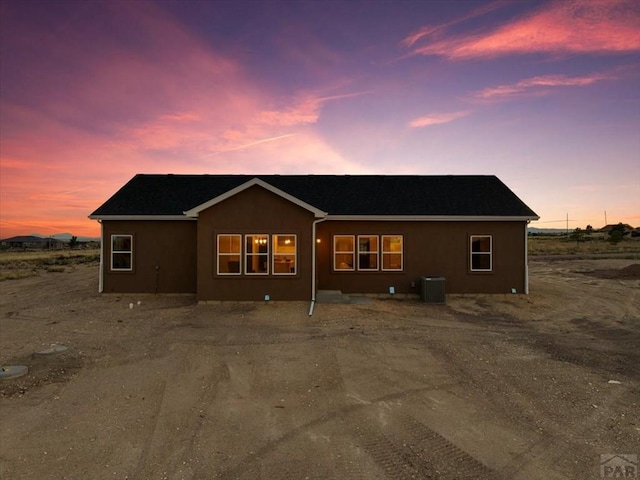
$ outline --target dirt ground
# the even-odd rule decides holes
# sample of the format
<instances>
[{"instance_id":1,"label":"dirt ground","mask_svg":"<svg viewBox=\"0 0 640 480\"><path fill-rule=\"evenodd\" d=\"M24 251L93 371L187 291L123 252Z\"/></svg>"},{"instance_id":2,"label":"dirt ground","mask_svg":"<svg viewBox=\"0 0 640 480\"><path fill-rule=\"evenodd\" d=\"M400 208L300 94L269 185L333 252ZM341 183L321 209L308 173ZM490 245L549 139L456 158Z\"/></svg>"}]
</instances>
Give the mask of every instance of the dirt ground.
<instances>
[{"instance_id":1,"label":"dirt ground","mask_svg":"<svg viewBox=\"0 0 640 480\"><path fill-rule=\"evenodd\" d=\"M317 304L313 317L308 316L309 303L238 303L197 305L192 296L97 295L97 265L86 265L0 284L0 363L29 365L29 375L0 382L0 478L5 479L516 479L600 479L600 454L640 454L640 267L637 260L602 260L531 261L531 295L449 295L446 305L430 305L411 300L376 300L347 304ZM69 346L68 351L52 355L33 355L55 343Z\"/></svg>"}]
</instances>

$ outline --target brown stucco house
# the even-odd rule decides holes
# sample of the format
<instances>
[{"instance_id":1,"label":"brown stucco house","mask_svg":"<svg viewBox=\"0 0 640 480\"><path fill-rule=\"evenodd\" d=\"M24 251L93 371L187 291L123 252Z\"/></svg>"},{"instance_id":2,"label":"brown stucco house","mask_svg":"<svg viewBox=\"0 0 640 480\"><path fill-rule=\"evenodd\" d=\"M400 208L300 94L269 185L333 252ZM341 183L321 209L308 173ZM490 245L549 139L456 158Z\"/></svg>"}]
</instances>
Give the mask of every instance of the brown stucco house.
<instances>
[{"instance_id":1,"label":"brown stucco house","mask_svg":"<svg viewBox=\"0 0 640 480\"><path fill-rule=\"evenodd\" d=\"M102 224L102 247L99 292L138 293L195 293L199 301L226 300L315 300L318 290L335 290L348 294L417 294L421 277L445 277L447 293L487 293L528 292L527 250L527 223L539 218L496 176L257 175L137 175L89 216Z\"/></svg>"}]
</instances>

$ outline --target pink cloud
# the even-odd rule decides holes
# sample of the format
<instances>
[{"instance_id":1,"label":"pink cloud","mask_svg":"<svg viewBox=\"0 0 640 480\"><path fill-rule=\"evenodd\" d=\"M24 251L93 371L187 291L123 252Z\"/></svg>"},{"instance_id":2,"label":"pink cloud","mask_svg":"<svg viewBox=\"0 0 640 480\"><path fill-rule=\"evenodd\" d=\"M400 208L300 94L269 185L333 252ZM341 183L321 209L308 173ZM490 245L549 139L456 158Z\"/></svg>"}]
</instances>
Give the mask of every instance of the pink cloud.
<instances>
[{"instance_id":1,"label":"pink cloud","mask_svg":"<svg viewBox=\"0 0 640 480\"><path fill-rule=\"evenodd\" d=\"M256 120L261 124L277 126L291 126L312 124L316 123L319 117L321 104L318 98L309 98L304 100L300 103L281 110L267 110L260 112Z\"/></svg>"},{"instance_id":2,"label":"pink cloud","mask_svg":"<svg viewBox=\"0 0 640 480\"><path fill-rule=\"evenodd\" d=\"M411 47L421 39L427 36L440 34L448 28L453 26L483 15L499 8L505 5L505 1L497 1L476 9L464 16L449 22L435 26L426 26L419 29L419 30L405 38L401 43L407 47Z\"/></svg>"},{"instance_id":3,"label":"pink cloud","mask_svg":"<svg viewBox=\"0 0 640 480\"><path fill-rule=\"evenodd\" d=\"M223 151L213 153L212 156L233 151L249 148L266 143L277 141L291 137L296 134L286 134L284 135L256 140L249 143L244 144L235 146Z\"/></svg>"},{"instance_id":4,"label":"pink cloud","mask_svg":"<svg viewBox=\"0 0 640 480\"><path fill-rule=\"evenodd\" d=\"M291 105L280 110L269 110L260 112L257 122L268 125L287 126L303 125L317 123L321 110L325 103L332 101L355 97L372 93L371 91L363 91L350 93L326 96L322 96L315 94L308 94L303 96L299 99L294 99Z\"/></svg>"},{"instance_id":5,"label":"pink cloud","mask_svg":"<svg viewBox=\"0 0 640 480\"><path fill-rule=\"evenodd\" d=\"M446 56L451 59L487 58L515 54L525 54L542 52L557 54L584 53L621 53L640 51L640 12L636 0L580 0L572 1L552 2L532 14L485 33L452 36L444 38L432 34L436 27L425 28L421 34L409 36L404 43L411 47L414 54Z\"/></svg>"},{"instance_id":6,"label":"pink cloud","mask_svg":"<svg viewBox=\"0 0 640 480\"><path fill-rule=\"evenodd\" d=\"M470 114L470 111L460 111L456 112L433 114L419 117L410 121L408 125L411 127L416 128L430 126L447 123L451 122L455 120L466 116Z\"/></svg>"},{"instance_id":7,"label":"pink cloud","mask_svg":"<svg viewBox=\"0 0 640 480\"><path fill-rule=\"evenodd\" d=\"M486 88L474 94L473 97L483 100L492 100L521 95L540 95L548 92L550 88L561 87L578 86L578 87L590 85L605 80L613 78L612 76L601 74L594 74L578 77L571 77L564 75L550 75L538 76L522 80L515 83Z\"/></svg>"},{"instance_id":8,"label":"pink cloud","mask_svg":"<svg viewBox=\"0 0 640 480\"><path fill-rule=\"evenodd\" d=\"M149 3L125 2L113 14L122 21L145 26L143 49L132 53L113 42L103 45L99 55L87 57L85 45L73 35L48 38L46 44L55 52L64 52L64 74L52 67L54 58L46 72L47 82L31 89L38 97L30 104L12 104L3 98L0 162L0 237L36 232L41 227L45 233L68 231L76 235L98 235L99 225L86 217L136 173L274 173L359 171L359 166L347 161L308 127L316 122L328 102L366 93L360 92L334 95L293 92L290 98L282 98L276 109L271 106L271 93L255 82L234 58L222 54L181 29L180 25L158 11Z\"/></svg>"}]
</instances>

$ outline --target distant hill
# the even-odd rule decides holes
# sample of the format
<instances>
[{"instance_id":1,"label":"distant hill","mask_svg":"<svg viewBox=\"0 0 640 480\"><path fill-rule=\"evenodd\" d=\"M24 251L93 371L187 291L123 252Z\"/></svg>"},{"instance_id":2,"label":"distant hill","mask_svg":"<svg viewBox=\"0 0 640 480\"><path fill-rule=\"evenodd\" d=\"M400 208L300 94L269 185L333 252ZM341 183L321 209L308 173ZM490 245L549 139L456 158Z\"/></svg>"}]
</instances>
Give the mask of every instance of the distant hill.
<instances>
[{"instance_id":1,"label":"distant hill","mask_svg":"<svg viewBox=\"0 0 640 480\"><path fill-rule=\"evenodd\" d=\"M548 228L541 228L529 227L528 229L528 233L533 234L551 234L549 235L557 234L561 234L566 233L566 229Z\"/></svg>"},{"instance_id":2,"label":"distant hill","mask_svg":"<svg viewBox=\"0 0 640 480\"><path fill-rule=\"evenodd\" d=\"M44 235L36 233L33 233L32 236L43 238L54 238L66 242L70 240L73 235L70 233L62 233L51 235ZM99 242L101 237L93 237L77 236L77 240L80 242Z\"/></svg>"}]
</instances>

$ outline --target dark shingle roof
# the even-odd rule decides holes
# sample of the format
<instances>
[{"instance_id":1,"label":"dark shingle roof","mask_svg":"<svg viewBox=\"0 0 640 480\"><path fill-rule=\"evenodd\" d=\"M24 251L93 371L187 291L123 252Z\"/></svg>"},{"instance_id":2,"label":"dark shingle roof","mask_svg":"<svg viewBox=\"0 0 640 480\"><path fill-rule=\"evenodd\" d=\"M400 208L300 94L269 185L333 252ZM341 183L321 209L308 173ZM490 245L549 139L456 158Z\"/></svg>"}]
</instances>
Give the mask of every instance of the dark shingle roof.
<instances>
[{"instance_id":1,"label":"dark shingle roof","mask_svg":"<svg viewBox=\"0 0 640 480\"><path fill-rule=\"evenodd\" d=\"M419 215L537 217L510 189L495 176L466 175L462 176L325 175L160 175L138 174L93 213L92 217L132 215L179 215L255 178L259 179L331 215Z\"/></svg>"}]
</instances>

